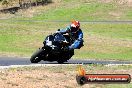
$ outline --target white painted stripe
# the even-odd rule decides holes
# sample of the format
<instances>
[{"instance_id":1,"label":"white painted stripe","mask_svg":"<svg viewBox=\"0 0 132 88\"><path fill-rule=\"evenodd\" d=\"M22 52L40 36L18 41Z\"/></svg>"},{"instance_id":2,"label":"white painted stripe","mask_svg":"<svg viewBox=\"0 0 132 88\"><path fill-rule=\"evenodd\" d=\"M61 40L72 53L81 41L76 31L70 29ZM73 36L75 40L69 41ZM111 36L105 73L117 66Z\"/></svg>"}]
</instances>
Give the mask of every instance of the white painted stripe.
<instances>
[{"instance_id":1,"label":"white painted stripe","mask_svg":"<svg viewBox=\"0 0 132 88\"><path fill-rule=\"evenodd\" d=\"M29 65L16 65L4 66L0 66L0 69L4 69L15 68L22 67L20 68L25 67L45 67L58 66L71 66L84 65L82 64L31 64ZM132 66L132 64L108 64L103 66L109 66L107 67L112 66Z\"/></svg>"},{"instance_id":2,"label":"white painted stripe","mask_svg":"<svg viewBox=\"0 0 132 88\"><path fill-rule=\"evenodd\" d=\"M132 64L108 64L103 66L109 66L107 67L112 66L132 66Z\"/></svg>"},{"instance_id":3,"label":"white painted stripe","mask_svg":"<svg viewBox=\"0 0 132 88\"><path fill-rule=\"evenodd\" d=\"M57 66L68 66L79 65L77 64L31 64L29 65L16 65L4 66L0 66L0 69L7 69L12 68L25 67L44 67Z\"/></svg>"}]
</instances>

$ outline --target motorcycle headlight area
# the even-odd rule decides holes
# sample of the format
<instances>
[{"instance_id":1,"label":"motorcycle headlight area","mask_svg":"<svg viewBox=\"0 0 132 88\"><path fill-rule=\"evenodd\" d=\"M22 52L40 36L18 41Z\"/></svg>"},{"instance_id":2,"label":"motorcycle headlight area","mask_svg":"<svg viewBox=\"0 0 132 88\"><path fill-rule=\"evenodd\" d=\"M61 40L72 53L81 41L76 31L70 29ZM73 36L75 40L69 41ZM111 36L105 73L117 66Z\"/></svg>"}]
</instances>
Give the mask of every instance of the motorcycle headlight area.
<instances>
[{"instance_id":1,"label":"motorcycle headlight area","mask_svg":"<svg viewBox=\"0 0 132 88\"><path fill-rule=\"evenodd\" d=\"M51 46L52 45L52 41L46 41L46 45Z\"/></svg>"}]
</instances>

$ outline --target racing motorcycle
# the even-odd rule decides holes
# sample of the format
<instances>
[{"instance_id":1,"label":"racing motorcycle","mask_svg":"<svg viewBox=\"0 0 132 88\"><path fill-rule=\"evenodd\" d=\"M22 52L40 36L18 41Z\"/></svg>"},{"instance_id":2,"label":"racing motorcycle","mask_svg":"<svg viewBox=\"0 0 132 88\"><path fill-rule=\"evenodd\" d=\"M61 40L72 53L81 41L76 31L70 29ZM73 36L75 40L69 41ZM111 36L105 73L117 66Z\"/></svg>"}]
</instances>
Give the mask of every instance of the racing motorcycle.
<instances>
[{"instance_id":1,"label":"racing motorcycle","mask_svg":"<svg viewBox=\"0 0 132 88\"><path fill-rule=\"evenodd\" d=\"M69 60L74 54L74 50L69 50L68 46L72 43L70 37L67 35L59 33L55 33L51 35L48 35L45 39L43 43L43 47L39 48L31 57L30 59L31 63L37 63L41 61L41 60L48 61L53 62L51 61L56 61L60 64L65 63L63 62L67 62L67 60Z\"/></svg>"}]
</instances>

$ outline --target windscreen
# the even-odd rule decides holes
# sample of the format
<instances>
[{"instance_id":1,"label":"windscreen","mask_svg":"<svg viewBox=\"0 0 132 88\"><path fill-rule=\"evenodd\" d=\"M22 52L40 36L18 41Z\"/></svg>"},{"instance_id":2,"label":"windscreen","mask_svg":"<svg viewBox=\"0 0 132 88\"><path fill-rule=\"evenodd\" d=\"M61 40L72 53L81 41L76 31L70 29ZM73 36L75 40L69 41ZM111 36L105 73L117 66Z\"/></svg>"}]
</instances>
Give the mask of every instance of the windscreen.
<instances>
[{"instance_id":1,"label":"windscreen","mask_svg":"<svg viewBox=\"0 0 132 88\"><path fill-rule=\"evenodd\" d=\"M64 36L63 35L58 33L58 34L55 35L54 40L55 41L65 41L66 40Z\"/></svg>"}]
</instances>

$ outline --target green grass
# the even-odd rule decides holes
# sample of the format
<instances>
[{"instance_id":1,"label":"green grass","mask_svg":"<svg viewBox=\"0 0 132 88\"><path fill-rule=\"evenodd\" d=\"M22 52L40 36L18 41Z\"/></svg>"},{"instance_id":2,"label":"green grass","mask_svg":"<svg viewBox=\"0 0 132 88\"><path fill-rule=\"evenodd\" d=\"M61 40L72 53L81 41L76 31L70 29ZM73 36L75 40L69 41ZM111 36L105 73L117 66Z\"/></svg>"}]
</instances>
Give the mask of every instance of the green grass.
<instances>
[{"instance_id":1,"label":"green grass","mask_svg":"<svg viewBox=\"0 0 132 88\"><path fill-rule=\"evenodd\" d=\"M130 20L132 16L131 12L132 14L131 8L124 5L120 5L120 6L116 3L115 2L111 2L106 4L107 3L102 3L98 1L94 0L91 0L91 3L90 1L86 3L85 1L80 1L72 0L74 1L67 0L67 2L63 2L66 4L61 4L63 5L59 8L57 8L55 7L53 11L52 8L45 12L40 15L37 15L30 19L39 20L69 20L76 19L84 21L95 20ZM114 13L116 15L114 15L110 13ZM72 4L74 3L76 2L76 4ZM126 9L123 8L128 8ZM71 4L73 5L70 5Z\"/></svg>"},{"instance_id":2,"label":"green grass","mask_svg":"<svg viewBox=\"0 0 132 88\"><path fill-rule=\"evenodd\" d=\"M86 13L92 13L96 12L95 8L98 8L98 6L94 5L88 5L89 6L85 5L80 5L79 7L77 6L78 7L69 8L61 7L63 8L58 8L54 10L49 11L45 14L40 15L33 18L33 19L37 20L35 19L40 20L44 19L47 20L69 20L73 19L84 20L82 19L88 20L93 18L89 17L89 14ZM83 14L86 14L84 16L80 16ZM92 9L91 10L91 6L94 8ZM65 15L65 19L64 17Z\"/></svg>"},{"instance_id":3,"label":"green grass","mask_svg":"<svg viewBox=\"0 0 132 88\"><path fill-rule=\"evenodd\" d=\"M36 8L40 10L39 14L35 13L33 17L30 18L26 17L22 17L18 15L20 13L17 13L16 17L6 20L0 20L0 53L11 54L15 54L18 56L25 56L30 57L34 51L38 48L42 46L42 43L45 37L50 34L55 32L58 28L63 28L71 23L69 22L43 22L27 21L15 21L18 20L43 20L52 21L56 20L69 21L73 19L76 19L82 21L103 20L131 20L132 16L130 7L124 4L122 5L117 5L119 4L113 2L107 3L102 3L95 0L89 0L88 2L77 0L78 1L80 1L75 4L71 4L75 2L76 2L76 0L66 0L59 2L58 6L52 6L52 8L48 5L44 7L38 8ZM84 44L85 46L79 50L75 50L75 55L72 57L77 59L81 58L83 59L85 58L107 60L131 60L132 54L132 24L126 23L121 23L117 24L111 23L102 23L98 24L90 23L81 23L81 28L83 29L84 33ZM54 4L53 2L51 5Z\"/></svg>"},{"instance_id":4,"label":"green grass","mask_svg":"<svg viewBox=\"0 0 132 88\"><path fill-rule=\"evenodd\" d=\"M73 58L80 58L84 59L89 58L98 59L109 60L107 59L116 60L131 60L132 55L131 38L132 40L131 33L131 24L88 24L82 24L82 28L84 32L84 44L85 46L79 50L76 50ZM0 42L1 40L0 47L0 52L7 53L5 52L12 53L16 53L19 57L19 55L24 56L31 56L32 53L38 48L42 46L42 43L44 39L47 35L52 33L56 31L58 27L63 27L70 23L54 23L50 22L46 23L32 22L27 23L19 22L12 24L12 22L8 21L8 26L6 27L5 25L4 28L1 24L1 29L2 27L5 29L1 30L0 31ZM6 25L6 23L3 24Z\"/></svg>"},{"instance_id":5,"label":"green grass","mask_svg":"<svg viewBox=\"0 0 132 88\"><path fill-rule=\"evenodd\" d=\"M94 35L103 36L109 37L112 38L123 39L127 39L125 40L130 39L132 39L132 33L131 35L132 31L132 24L92 24L88 25L86 24L83 26L84 30L88 29L88 33L89 32Z\"/></svg>"}]
</instances>

